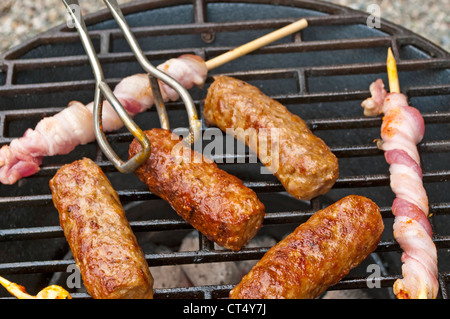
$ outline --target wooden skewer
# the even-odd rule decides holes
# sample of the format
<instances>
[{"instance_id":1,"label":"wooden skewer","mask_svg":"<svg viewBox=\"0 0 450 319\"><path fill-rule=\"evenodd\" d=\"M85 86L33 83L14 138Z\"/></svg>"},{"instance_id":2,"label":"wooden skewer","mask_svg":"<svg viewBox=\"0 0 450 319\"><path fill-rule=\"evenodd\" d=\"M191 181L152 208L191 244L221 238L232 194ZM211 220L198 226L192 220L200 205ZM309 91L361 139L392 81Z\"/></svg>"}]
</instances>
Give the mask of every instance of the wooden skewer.
<instances>
[{"instance_id":1,"label":"wooden skewer","mask_svg":"<svg viewBox=\"0 0 450 319\"><path fill-rule=\"evenodd\" d=\"M391 93L400 93L400 88L397 69L396 62L391 48L388 49L387 62L387 71L389 83L389 89Z\"/></svg>"},{"instance_id":2,"label":"wooden skewer","mask_svg":"<svg viewBox=\"0 0 450 319\"><path fill-rule=\"evenodd\" d=\"M307 27L308 23L306 19L301 19L286 26L261 37L236 48L214 58L205 62L208 70L215 68L249 53L270 43L280 39L286 36L294 33Z\"/></svg>"},{"instance_id":3,"label":"wooden skewer","mask_svg":"<svg viewBox=\"0 0 450 319\"><path fill-rule=\"evenodd\" d=\"M8 280L0 276L0 284L6 288L8 292L14 296L19 299L71 299L70 294L66 290L59 286L53 285L47 287L42 290L35 296L28 294L23 286L19 285Z\"/></svg>"}]
</instances>

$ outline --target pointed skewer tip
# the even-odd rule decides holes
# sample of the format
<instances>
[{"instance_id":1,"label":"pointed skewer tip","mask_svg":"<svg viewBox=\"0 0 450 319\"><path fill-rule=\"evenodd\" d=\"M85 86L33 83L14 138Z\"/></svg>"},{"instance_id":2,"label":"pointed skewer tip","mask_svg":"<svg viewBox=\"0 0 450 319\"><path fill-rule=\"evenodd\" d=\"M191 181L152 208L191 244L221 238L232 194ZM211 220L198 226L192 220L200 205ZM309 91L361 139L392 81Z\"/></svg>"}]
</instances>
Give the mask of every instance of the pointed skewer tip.
<instances>
[{"instance_id":1,"label":"pointed skewer tip","mask_svg":"<svg viewBox=\"0 0 450 319\"><path fill-rule=\"evenodd\" d=\"M398 75L395 57L394 56L391 48L389 46L388 50L387 59L387 71L389 82L389 88L391 93L400 93L400 89Z\"/></svg>"}]
</instances>

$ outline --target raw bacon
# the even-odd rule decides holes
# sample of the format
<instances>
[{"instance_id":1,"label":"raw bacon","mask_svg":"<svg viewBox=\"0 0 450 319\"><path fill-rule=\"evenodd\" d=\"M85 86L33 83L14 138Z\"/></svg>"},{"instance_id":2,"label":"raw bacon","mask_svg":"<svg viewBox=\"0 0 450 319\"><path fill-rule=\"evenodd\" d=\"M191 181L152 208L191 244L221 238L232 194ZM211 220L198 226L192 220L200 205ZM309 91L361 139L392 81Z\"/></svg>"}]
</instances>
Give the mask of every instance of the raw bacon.
<instances>
[{"instance_id":1,"label":"raw bacon","mask_svg":"<svg viewBox=\"0 0 450 319\"><path fill-rule=\"evenodd\" d=\"M8 145L4 145L0 150L0 182L4 184L13 184L20 179L38 173L44 156L63 155L72 151L76 146L94 141L95 139L93 124L93 102L86 105L76 101L69 103L68 107L51 117L45 117L36 125L35 129L28 129L22 137L15 139ZM147 74L136 74L125 78L115 87L114 93L128 113L133 116L152 107L154 101ZM207 71L206 64L200 57L187 54L169 60L158 66L159 69L165 72L181 83L186 89L202 85L206 79ZM104 101L102 115L103 131L108 132L120 129L124 125L108 101ZM164 101L175 100L179 98L177 93L167 85L161 82L161 93Z\"/></svg>"},{"instance_id":2,"label":"raw bacon","mask_svg":"<svg viewBox=\"0 0 450 319\"><path fill-rule=\"evenodd\" d=\"M395 281L393 289L398 299L435 299L439 289L437 263L437 251L432 238L432 229L428 219L429 210L427 193L423 185L419 154L416 145L423 139L425 127L423 118L418 110L408 105L406 96L399 93L387 93L382 80L379 79L371 84L370 89L372 96L362 103L365 115L375 115L384 114L381 130L381 139L378 143L379 148L385 151L385 158L390 167L390 186L396 196L392 206L392 211L395 217L393 226L395 238L403 250L402 259L402 278Z\"/></svg>"}]
</instances>

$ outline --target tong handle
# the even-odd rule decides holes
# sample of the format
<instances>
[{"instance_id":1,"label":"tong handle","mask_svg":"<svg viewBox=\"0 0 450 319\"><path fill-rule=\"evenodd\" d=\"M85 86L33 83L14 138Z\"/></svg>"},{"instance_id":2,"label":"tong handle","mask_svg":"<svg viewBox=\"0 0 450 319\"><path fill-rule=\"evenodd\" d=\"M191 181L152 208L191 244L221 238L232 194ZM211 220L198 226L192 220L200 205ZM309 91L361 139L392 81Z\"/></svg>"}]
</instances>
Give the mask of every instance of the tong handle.
<instances>
[{"instance_id":1,"label":"tong handle","mask_svg":"<svg viewBox=\"0 0 450 319\"><path fill-rule=\"evenodd\" d=\"M118 24L138 61L144 70L148 72L151 86L162 128L169 129L169 123L160 90L159 86L158 79L164 82L177 92L180 97L183 101L189 118L190 134L184 139L190 144L194 142L200 135L200 127L196 109L192 98L188 92L180 83L164 72L158 69L151 64L143 53L122 12L116 0L103 0L111 12L114 18Z\"/></svg>"},{"instance_id":2,"label":"tong handle","mask_svg":"<svg viewBox=\"0 0 450 319\"><path fill-rule=\"evenodd\" d=\"M104 0L105 5L106 4L123 33L126 40L141 66L149 75L149 78L155 103L159 117L161 127L168 130L170 129L167 113L164 104L159 85L157 79L163 77L165 74L152 65L145 56L129 26L128 25L124 16L116 0Z\"/></svg>"},{"instance_id":3,"label":"tong handle","mask_svg":"<svg viewBox=\"0 0 450 319\"><path fill-rule=\"evenodd\" d=\"M149 157L150 153L150 143L147 137L131 118L111 90L108 85L104 80L103 72L92 42L89 36L83 19L81 15L78 16L74 13L73 6L79 6L78 0L62 0L75 23L83 45L87 54L95 77L96 83L93 114L94 122L94 130L97 141L103 152L119 171L123 173L131 173ZM142 150L126 162L122 161L114 151L108 142L102 128L102 100L103 95L108 100L123 122L126 127L131 133L141 144Z\"/></svg>"}]
</instances>

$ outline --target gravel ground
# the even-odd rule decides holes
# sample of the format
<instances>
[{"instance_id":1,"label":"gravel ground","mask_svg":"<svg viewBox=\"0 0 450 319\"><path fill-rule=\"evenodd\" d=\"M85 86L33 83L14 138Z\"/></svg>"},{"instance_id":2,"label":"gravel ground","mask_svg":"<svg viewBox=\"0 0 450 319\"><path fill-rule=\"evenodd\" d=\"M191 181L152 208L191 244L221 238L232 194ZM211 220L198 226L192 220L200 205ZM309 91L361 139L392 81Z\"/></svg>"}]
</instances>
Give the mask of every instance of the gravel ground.
<instances>
[{"instance_id":1,"label":"gravel ground","mask_svg":"<svg viewBox=\"0 0 450 319\"><path fill-rule=\"evenodd\" d=\"M369 4L377 4L380 9L381 17L385 19L401 25L427 38L450 52L450 34L449 30L450 22L450 0L429 0L425 1L419 0L327 0L327 1L363 11L367 11ZM37 34L66 21L65 10L61 0L0 0L0 53L20 43ZM106 7L102 1L82 0L80 2L84 14L94 12ZM131 0L117 0L121 4Z\"/></svg>"}]
</instances>

